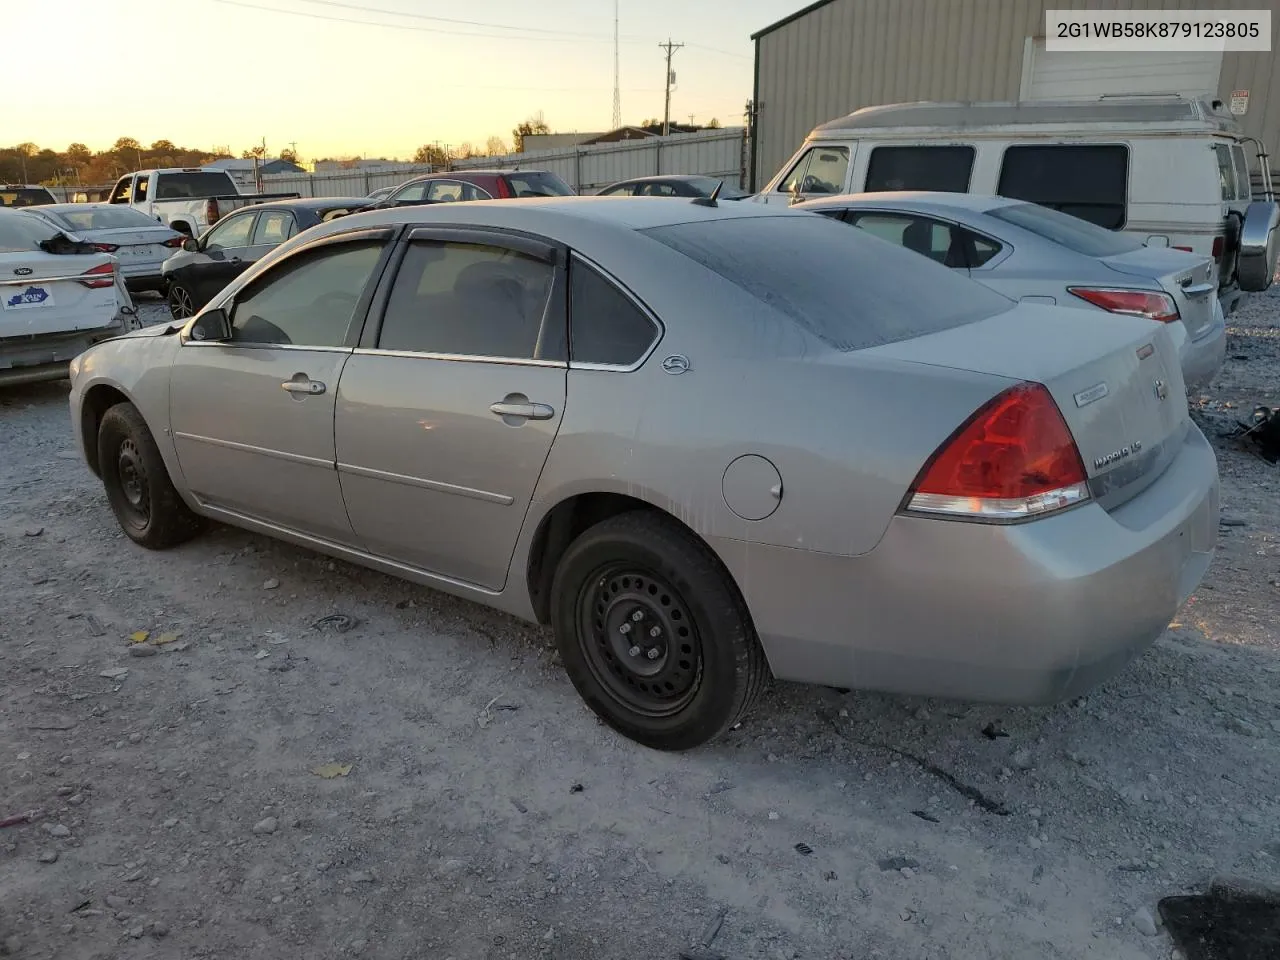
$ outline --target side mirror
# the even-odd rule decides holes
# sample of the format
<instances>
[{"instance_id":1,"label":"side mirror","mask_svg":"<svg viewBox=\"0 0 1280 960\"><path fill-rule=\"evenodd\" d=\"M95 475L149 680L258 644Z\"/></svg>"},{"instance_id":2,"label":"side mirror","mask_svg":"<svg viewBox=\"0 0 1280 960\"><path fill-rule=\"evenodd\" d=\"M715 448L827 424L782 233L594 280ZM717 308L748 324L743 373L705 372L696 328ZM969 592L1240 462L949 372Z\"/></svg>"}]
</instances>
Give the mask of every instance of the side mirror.
<instances>
[{"instance_id":1,"label":"side mirror","mask_svg":"<svg viewBox=\"0 0 1280 960\"><path fill-rule=\"evenodd\" d=\"M198 252L199 248L198 242L195 238L188 236L182 242L181 248L187 252Z\"/></svg>"},{"instance_id":2,"label":"side mirror","mask_svg":"<svg viewBox=\"0 0 1280 960\"><path fill-rule=\"evenodd\" d=\"M224 342L230 340L232 336L230 321L226 311L220 308L205 311L198 316L192 324L189 330L189 336L191 340L199 342Z\"/></svg>"}]
</instances>

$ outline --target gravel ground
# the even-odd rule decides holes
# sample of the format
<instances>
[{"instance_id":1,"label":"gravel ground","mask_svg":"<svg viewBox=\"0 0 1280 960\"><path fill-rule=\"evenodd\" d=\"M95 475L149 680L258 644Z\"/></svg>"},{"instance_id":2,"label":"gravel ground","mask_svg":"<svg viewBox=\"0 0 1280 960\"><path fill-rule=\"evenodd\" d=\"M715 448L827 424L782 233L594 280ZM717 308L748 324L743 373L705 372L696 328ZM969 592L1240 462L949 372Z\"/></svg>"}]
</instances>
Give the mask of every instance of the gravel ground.
<instances>
[{"instance_id":1,"label":"gravel ground","mask_svg":"<svg viewBox=\"0 0 1280 960\"><path fill-rule=\"evenodd\" d=\"M674 958L722 925L710 948L732 960L743 958L1170 958L1173 945L1151 920L1158 897L1194 890L1220 871L1280 882L1280 474L1219 432L1258 403L1280 403L1280 294L1255 298L1232 319L1228 369L1193 407L1218 449L1225 497L1220 551L1204 585L1152 651L1101 691L1054 709L1016 709L914 700L776 684L751 717L724 741L683 756L646 752L597 724L564 678L545 632L465 602L227 527L163 555L137 549L119 533L99 485L72 450L63 383L0 392L0 817L38 810L32 822L0 829L0 956L31 958L487 958ZM312 624L333 613L356 620L348 631ZM150 632L141 657L129 648L134 631Z\"/></svg>"}]
</instances>

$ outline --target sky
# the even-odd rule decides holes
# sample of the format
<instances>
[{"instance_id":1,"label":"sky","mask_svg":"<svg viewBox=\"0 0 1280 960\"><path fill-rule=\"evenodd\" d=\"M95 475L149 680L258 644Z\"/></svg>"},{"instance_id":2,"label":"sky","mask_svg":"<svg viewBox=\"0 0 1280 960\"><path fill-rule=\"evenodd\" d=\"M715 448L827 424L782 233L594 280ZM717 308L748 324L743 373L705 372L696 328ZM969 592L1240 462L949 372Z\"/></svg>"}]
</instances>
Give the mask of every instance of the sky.
<instances>
[{"instance_id":1,"label":"sky","mask_svg":"<svg viewBox=\"0 0 1280 960\"><path fill-rule=\"evenodd\" d=\"M0 144L29 141L59 150L76 141L101 150L125 135L147 144L163 138L188 147L228 145L237 153L264 138L271 155L292 144L303 160L342 155L408 157L422 143L482 145L491 134L510 142L512 127L539 110L554 132L607 130L611 124L613 95L613 0L486 0L480 4L440 0L58 0L56 32L37 44L8 43L0 60ZM657 44L668 39L687 44L674 54L673 120L738 124L752 89L752 33L806 5L807 0L619 0L621 101L624 124L663 115L664 53Z\"/></svg>"}]
</instances>

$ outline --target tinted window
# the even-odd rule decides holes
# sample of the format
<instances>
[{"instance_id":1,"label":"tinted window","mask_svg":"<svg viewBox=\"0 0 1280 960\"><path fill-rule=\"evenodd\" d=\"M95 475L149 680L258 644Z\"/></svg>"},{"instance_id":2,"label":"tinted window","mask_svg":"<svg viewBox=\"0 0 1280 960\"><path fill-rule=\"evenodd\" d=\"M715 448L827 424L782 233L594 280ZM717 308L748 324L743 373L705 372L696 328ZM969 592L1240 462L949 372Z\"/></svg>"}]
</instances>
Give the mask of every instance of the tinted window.
<instances>
[{"instance_id":1,"label":"tinted window","mask_svg":"<svg viewBox=\"0 0 1280 960\"><path fill-rule=\"evenodd\" d=\"M398 272L384 316L378 346L383 349L431 353L522 359L543 358L540 341L554 269L548 264L512 250L486 245L431 241L412 243ZM563 344L563 330L557 340Z\"/></svg>"},{"instance_id":2,"label":"tinted window","mask_svg":"<svg viewBox=\"0 0 1280 960\"><path fill-rule=\"evenodd\" d=\"M1001 251L1002 247L999 243L973 233L965 231L970 244L969 267L974 268L982 267Z\"/></svg>"},{"instance_id":3,"label":"tinted window","mask_svg":"<svg viewBox=\"0 0 1280 960\"><path fill-rule=\"evenodd\" d=\"M681 195L677 188L670 183L660 182L650 182L645 184L639 189L638 194L645 196L657 196L672 197Z\"/></svg>"},{"instance_id":4,"label":"tinted window","mask_svg":"<svg viewBox=\"0 0 1280 960\"><path fill-rule=\"evenodd\" d=\"M702 221L650 229L642 232L691 258L783 314L839 350L855 350L908 339L974 322L1013 307L1009 300L914 253L900 249L822 216L784 215Z\"/></svg>"},{"instance_id":5,"label":"tinted window","mask_svg":"<svg viewBox=\"0 0 1280 960\"><path fill-rule=\"evenodd\" d=\"M252 245L278 245L293 235L296 231L296 224L292 214L284 211L267 211L260 214L253 238Z\"/></svg>"},{"instance_id":6,"label":"tinted window","mask_svg":"<svg viewBox=\"0 0 1280 960\"><path fill-rule=\"evenodd\" d=\"M1252 199L1252 188L1245 151L1238 143L1232 146L1237 185L1237 197L1242 200L1248 201Z\"/></svg>"},{"instance_id":7,"label":"tinted window","mask_svg":"<svg viewBox=\"0 0 1280 960\"><path fill-rule=\"evenodd\" d=\"M398 192L392 195L391 200L395 202L418 202L422 200L431 184L431 181L409 184L404 187Z\"/></svg>"},{"instance_id":8,"label":"tinted window","mask_svg":"<svg viewBox=\"0 0 1280 960\"><path fill-rule=\"evenodd\" d=\"M803 194L837 194L843 191L849 163L849 150L844 147L823 146L813 148L804 155L781 186L782 192L791 193L798 191Z\"/></svg>"},{"instance_id":9,"label":"tinted window","mask_svg":"<svg viewBox=\"0 0 1280 960\"><path fill-rule=\"evenodd\" d=\"M969 146L876 147L871 151L865 187L866 192L910 190L921 190L964 193L968 190L975 153L974 148Z\"/></svg>"},{"instance_id":10,"label":"tinted window","mask_svg":"<svg viewBox=\"0 0 1280 960\"><path fill-rule=\"evenodd\" d=\"M46 190L42 188L0 188L0 206L9 207L23 207L55 203L55 198Z\"/></svg>"},{"instance_id":11,"label":"tinted window","mask_svg":"<svg viewBox=\"0 0 1280 960\"><path fill-rule=\"evenodd\" d=\"M1028 201L1076 216L1108 229L1119 229L1126 221L1128 150L1121 145L1053 145L1049 146L1011 146L1006 150L998 188L999 195Z\"/></svg>"},{"instance_id":12,"label":"tinted window","mask_svg":"<svg viewBox=\"0 0 1280 960\"><path fill-rule=\"evenodd\" d=\"M149 191L150 178L147 176L139 176L136 180L134 187L133 199L137 202L143 202L147 200Z\"/></svg>"},{"instance_id":13,"label":"tinted window","mask_svg":"<svg viewBox=\"0 0 1280 960\"><path fill-rule=\"evenodd\" d=\"M142 228L153 229L161 226L156 220L137 210L121 206L93 206L77 209L63 208L54 213L47 214L72 231L124 228Z\"/></svg>"},{"instance_id":14,"label":"tinted window","mask_svg":"<svg viewBox=\"0 0 1280 960\"><path fill-rule=\"evenodd\" d=\"M505 176L515 197L523 197L572 196L574 191L560 178L550 172L512 172Z\"/></svg>"},{"instance_id":15,"label":"tinted window","mask_svg":"<svg viewBox=\"0 0 1280 960\"><path fill-rule=\"evenodd\" d=\"M206 198L220 196L237 196L238 192L229 176L225 172L207 171L206 172L168 173L158 175L158 184L156 194L157 200L172 199Z\"/></svg>"},{"instance_id":16,"label":"tinted window","mask_svg":"<svg viewBox=\"0 0 1280 960\"><path fill-rule=\"evenodd\" d=\"M964 267L966 263L963 246L962 234L948 225L926 217L906 214L855 213L853 222L858 227L888 241L911 250L950 267Z\"/></svg>"},{"instance_id":17,"label":"tinted window","mask_svg":"<svg viewBox=\"0 0 1280 960\"><path fill-rule=\"evenodd\" d=\"M355 308L371 277L382 251L382 241L363 241L324 247L288 259L265 275L236 298L232 314L233 339L237 341L315 346L342 346L345 342Z\"/></svg>"},{"instance_id":18,"label":"tinted window","mask_svg":"<svg viewBox=\"0 0 1280 960\"><path fill-rule=\"evenodd\" d=\"M1098 257L1112 256L1140 249L1142 244L1127 235L1115 233L1073 216L1033 204L1017 204L988 209L984 215L1012 224L1083 255Z\"/></svg>"},{"instance_id":19,"label":"tinted window","mask_svg":"<svg viewBox=\"0 0 1280 960\"><path fill-rule=\"evenodd\" d=\"M630 366L640 360L652 344L658 333L656 326L626 294L588 265L575 259L570 267L570 358L575 362Z\"/></svg>"},{"instance_id":20,"label":"tinted window","mask_svg":"<svg viewBox=\"0 0 1280 960\"><path fill-rule=\"evenodd\" d=\"M229 218L212 229L205 240L203 248L207 251L246 247L250 245L250 234L255 217L254 213Z\"/></svg>"}]
</instances>

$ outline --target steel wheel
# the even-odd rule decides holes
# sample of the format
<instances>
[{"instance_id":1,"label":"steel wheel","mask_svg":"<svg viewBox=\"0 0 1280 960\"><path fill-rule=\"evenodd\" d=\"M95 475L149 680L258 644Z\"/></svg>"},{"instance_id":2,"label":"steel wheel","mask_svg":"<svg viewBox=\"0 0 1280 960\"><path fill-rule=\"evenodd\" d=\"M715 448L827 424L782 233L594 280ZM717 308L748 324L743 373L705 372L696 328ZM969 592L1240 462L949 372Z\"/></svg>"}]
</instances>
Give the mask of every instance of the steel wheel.
<instances>
[{"instance_id":1,"label":"steel wheel","mask_svg":"<svg viewBox=\"0 0 1280 960\"><path fill-rule=\"evenodd\" d=\"M174 319L187 319L194 315L195 311L193 300L189 291L177 284L171 284L168 293L169 308Z\"/></svg>"},{"instance_id":2,"label":"steel wheel","mask_svg":"<svg viewBox=\"0 0 1280 960\"><path fill-rule=\"evenodd\" d=\"M145 466L140 450L132 439L123 439L118 449L116 468L123 499L122 503L124 519L139 530L145 529L151 518L151 506L150 489Z\"/></svg>"},{"instance_id":3,"label":"steel wheel","mask_svg":"<svg viewBox=\"0 0 1280 960\"><path fill-rule=\"evenodd\" d=\"M603 568L586 582L578 597L578 640L587 663L598 682L625 707L648 717L666 717L681 712L695 695L702 677L702 650L700 638L688 607L678 592L662 578L632 564L616 564Z\"/></svg>"}]
</instances>

